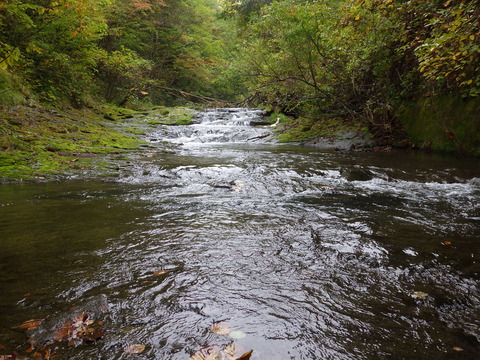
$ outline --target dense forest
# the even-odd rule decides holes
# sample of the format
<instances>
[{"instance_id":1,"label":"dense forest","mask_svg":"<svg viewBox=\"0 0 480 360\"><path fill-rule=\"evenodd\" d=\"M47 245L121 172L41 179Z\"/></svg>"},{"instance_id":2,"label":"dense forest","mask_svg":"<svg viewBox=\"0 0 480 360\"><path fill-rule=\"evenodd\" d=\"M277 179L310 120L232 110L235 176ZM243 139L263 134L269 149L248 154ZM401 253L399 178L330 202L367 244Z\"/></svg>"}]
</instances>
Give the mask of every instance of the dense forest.
<instances>
[{"instance_id":1,"label":"dense forest","mask_svg":"<svg viewBox=\"0 0 480 360\"><path fill-rule=\"evenodd\" d=\"M0 5L0 105L9 106L34 102L81 108L104 102L135 108L152 105L174 105L190 103L225 103L259 106L295 117L307 117L315 122L328 118L361 119L379 136L391 136L400 128L409 130L422 141L421 131L431 132L431 122L442 122L438 127L441 134L457 148L462 134L479 133L479 123L471 120L478 111L480 90L480 6L477 1L457 0L412 1L396 0L129 0L5 0ZM452 112L461 113L467 125L448 122ZM467 146L475 152L480 140L475 137ZM431 115L437 113L434 120L414 118L420 114ZM399 125L402 116L408 119ZM423 122L422 129L415 128Z\"/></svg>"}]
</instances>

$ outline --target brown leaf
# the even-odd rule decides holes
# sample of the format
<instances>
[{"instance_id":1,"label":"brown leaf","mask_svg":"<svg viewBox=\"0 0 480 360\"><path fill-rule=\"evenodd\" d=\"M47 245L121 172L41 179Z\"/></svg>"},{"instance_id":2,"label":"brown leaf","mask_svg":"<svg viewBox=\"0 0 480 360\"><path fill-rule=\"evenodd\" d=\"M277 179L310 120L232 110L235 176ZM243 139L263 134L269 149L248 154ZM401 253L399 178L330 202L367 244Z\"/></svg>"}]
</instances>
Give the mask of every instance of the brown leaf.
<instances>
[{"instance_id":1,"label":"brown leaf","mask_svg":"<svg viewBox=\"0 0 480 360\"><path fill-rule=\"evenodd\" d=\"M253 350L250 350L250 351L237 358L236 360L249 360L253 352Z\"/></svg>"},{"instance_id":2,"label":"brown leaf","mask_svg":"<svg viewBox=\"0 0 480 360\"><path fill-rule=\"evenodd\" d=\"M35 341L31 341L30 343L30 347L26 350L25 351L26 353L30 353L34 351L34 344L37 342Z\"/></svg>"},{"instance_id":3,"label":"brown leaf","mask_svg":"<svg viewBox=\"0 0 480 360\"><path fill-rule=\"evenodd\" d=\"M100 328L94 328L96 329L91 329L91 333L85 336L83 336L83 341L86 342L95 342L99 340L103 337L105 336L106 332L104 329Z\"/></svg>"},{"instance_id":4,"label":"brown leaf","mask_svg":"<svg viewBox=\"0 0 480 360\"><path fill-rule=\"evenodd\" d=\"M31 296L31 293L26 293L22 295L25 297Z\"/></svg>"},{"instance_id":5,"label":"brown leaf","mask_svg":"<svg viewBox=\"0 0 480 360\"><path fill-rule=\"evenodd\" d=\"M124 352L128 354L137 354L142 353L145 349L145 345L141 344L134 344L124 349Z\"/></svg>"},{"instance_id":6,"label":"brown leaf","mask_svg":"<svg viewBox=\"0 0 480 360\"><path fill-rule=\"evenodd\" d=\"M155 276L159 276L164 275L168 273L168 270L157 270L159 271L154 271L153 274Z\"/></svg>"},{"instance_id":7,"label":"brown leaf","mask_svg":"<svg viewBox=\"0 0 480 360\"><path fill-rule=\"evenodd\" d=\"M87 315L84 311L83 313L79 315L74 318L74 321L79 322L85 322L88 318L88 313Z\"/></svg>"},{"instance_id":8,"label":"brown leaf","mask_svg":"<svg viewBox=\"0 0 480 360\"><path fill-rule=\"evenodd\" d=\"M453 350L459 352L464 351L464 349L460 347L455 346L455 347L452 348Z\"/></svg>"},{"instance_id":9,"label":"brown leaf","mask_svg":"<svg viewBox=\"0 0 480 360\"><path fill-rule=\"evenodd\" d=\"M68 339L69 338L69 334L71 327L71 322L67 323L65 323L63 327L55 333L54 337L54 341L63 341Z\"/></svg>"},{"instance_id":10,"label":"brown leaf","mask_svg":"<svg viewBox=\"0 0 480 360\"><path fill-rule=\"evenodd\" d=\"M48 360L49 359L50 359L55 356L55 351L54 353L52 349L47 349L44 355L44 359Z\"/></svg>"},{"instance_id":11,"label":"brown leaf","mask_svg":"<svg viewBox=\"0 0 480 360\"><path fill-rule=\"evenodd\" d=\"M196 352L195 354L191 355L190 360L216 360L220 359L225 360L249 360L253 350L252 350L244 354L244 348L240 345L234 342L232 342L226 346L223 351L218 345L214 345L203 348Z\"/></svg>"},{"instance_id":12,"label":"brown leaf","mask_svg":"<svg viewBox=\"0 0 480 360\"><path fill-rule=\"evenodd\" d=\"M442 242L442 245L446 245L447 246L452 245L452 242L450 241L446 241Z\"/></svg>"},{"instance_id":13,"label":"brown leaf","mask_svg":"<svg viewBox=\"0 0 480 360\"><path fill-rule=\"evenodd\" d=\"M44 319L32 319L25 322L21 325L18 327L21 329L31 330L35 329L40 325L42 324L43 320Z\"/></svg>"}]
</instances>

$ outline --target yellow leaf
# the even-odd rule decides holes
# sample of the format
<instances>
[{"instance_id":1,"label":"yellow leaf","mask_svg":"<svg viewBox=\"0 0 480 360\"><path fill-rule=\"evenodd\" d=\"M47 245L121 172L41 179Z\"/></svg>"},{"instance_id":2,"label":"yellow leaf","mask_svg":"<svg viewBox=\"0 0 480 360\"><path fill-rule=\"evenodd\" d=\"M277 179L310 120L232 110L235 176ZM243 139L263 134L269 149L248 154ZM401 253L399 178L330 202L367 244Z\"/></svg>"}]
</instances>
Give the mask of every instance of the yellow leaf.
<instances>
[{"instance_id":1,"label":"yellow leaf","mask_svg":"<svg viewBox=\"0 0 480 360\"><path fill-rule=\"evenodd\" d=\"M466 84L469 85L473 83L473 80L471 79L467 81Z\"/></svg>"},{"instance_id":2,"label":"yellow leaf","mask_svg":"<svg viewBox=\"0 0 480 360\"><path fill-rule=\"evenodd\" d=\"M145 349L145 345L141 344L135 344L128 347L129 348L124 349L124 352L128 354L137 354L142 353Z\"/></svg>"},{"instance_id":3,"label":"yellow leaf","mask_svg":"<svg viewBox=\"0 0 480 360\"><path fill-rule=\"evenodd\" d=\"M470 40L474 40L475 38L475 36L473 35L471 35L469 36Z\"/></svg>"}]
</instances>

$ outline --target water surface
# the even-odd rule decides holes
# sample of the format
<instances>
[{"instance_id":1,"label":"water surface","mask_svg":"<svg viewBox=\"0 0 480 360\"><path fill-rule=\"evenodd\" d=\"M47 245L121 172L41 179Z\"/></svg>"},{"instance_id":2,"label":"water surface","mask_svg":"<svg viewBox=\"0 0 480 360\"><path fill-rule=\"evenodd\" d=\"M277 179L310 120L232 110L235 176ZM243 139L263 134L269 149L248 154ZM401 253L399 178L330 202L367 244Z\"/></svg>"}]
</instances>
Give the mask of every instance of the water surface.
<instances>
[{"instance_id":1,"label":"water surface","mask_svg":"<svg viewBox=\"0 0 480 360\"><path fill-rule=\"evenodd\" d=\"M210 325L223 320L246 336L236 341L247 350L254 349L252 359L272 360L305 359L478 359L480 352L480 256L480 169L478 160L415 152L339 152L265 143L262 136L271 128L252 128L248 123L262 115L255 111L230 109L204 112L193 126L160 128L148 136L153 145L168 140L178 145L174 152L166 154L152 148L115 181L77 180L0 186L0 333L1 355L16 352L25 356L28 336L55 349L57 359L186 359L202 347L215 344L224 346L233 341L229 336L211 333ZM104 323L105 335L95 343L73 346L51 341L61 324L84 311ZM39 328L29 331L18 328L25 320L47 318ZM133 343L147 345L143 353L129 356L122 350Z\"/></svg>"}]
</instances>

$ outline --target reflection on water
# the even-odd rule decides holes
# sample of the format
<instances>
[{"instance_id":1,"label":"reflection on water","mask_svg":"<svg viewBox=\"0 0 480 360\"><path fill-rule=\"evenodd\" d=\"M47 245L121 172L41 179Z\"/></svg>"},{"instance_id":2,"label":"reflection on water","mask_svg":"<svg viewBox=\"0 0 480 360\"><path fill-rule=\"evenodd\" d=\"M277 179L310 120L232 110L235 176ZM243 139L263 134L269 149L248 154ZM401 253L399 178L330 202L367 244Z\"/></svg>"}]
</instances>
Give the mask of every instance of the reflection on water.
<instances>
[{"instance_id":1,"label":"reflection on water","mask_svg":"<svg viewBox=\"0 0 480 360\"><path fill-rule=\"evenodd\" d=\"M133 171L114 182L83 181L0 186L0 345L0 354L25 353L28 334L39 343L49 343L58 327L83 310L105 323L106 335L96 343L74 347L53 343L58 359L124 359L123 349L132 344L146 344L146 351L131 358L182 360L206 345L227 345L233 339L208 331L211 324L224 320L247 336L235 341L253 351L252 359L272 360L303 359L477 359L480 352L480 291L479 287L480 219L480 170L477 159L457 159L426 153L343 153L251 142L252 131L260 137L266 129L248 127L250 113L230 111L231 119L223 112L219 121L210 110L194 127L161 128L151 138L182 139L176 154L156 154L138 160ZM40 327L29 332L17 328L25 320L48 317Z\"/></svg>"}]
</instances>

